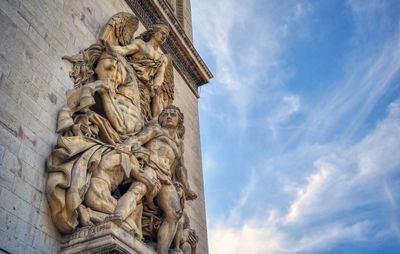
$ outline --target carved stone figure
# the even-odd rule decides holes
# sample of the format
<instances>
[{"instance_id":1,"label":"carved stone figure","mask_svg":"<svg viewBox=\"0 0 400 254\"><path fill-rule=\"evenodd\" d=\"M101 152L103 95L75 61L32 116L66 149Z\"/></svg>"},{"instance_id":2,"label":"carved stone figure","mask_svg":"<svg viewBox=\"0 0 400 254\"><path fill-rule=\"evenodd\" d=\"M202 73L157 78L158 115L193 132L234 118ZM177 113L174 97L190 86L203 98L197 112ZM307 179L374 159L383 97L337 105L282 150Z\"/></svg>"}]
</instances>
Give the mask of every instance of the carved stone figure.
<instances>
[{"instance_id":1,"label":"carved stone figure","mask_svg":"<svg viewBox=\"0 0 400 254\"><path fill-rule=\"evenodd\" d=\"M190 226L190 222L189 218L186 213L180 220L178 226L176 234L174 240L174 247L173 251L180 253L189 254L196 254L196 249L198 241L199 240L197 235L196 234L195 230L191 229Z\"/></svg>"},{"instance_id":2,"label":"carved stone figure","mask_svg":"<svg viewBox=\"0 0 400 254\"><path fill-rule=\"evenodd\" d=\"M173 99L173 84L171 80L172 73L170 59L165 55L159 51L159 47L165 42L169 33L168 25L158 24L153 26L147 31L143 33L130 44L125 46L113 46L114 50L122 55L127 56L128 60L136 72L139 82L142 104L142 111L144 115L148 120L157 118L163 108L167 105L172 103Z\"/></svg>"},{"instance_id":3,"label":"carved stone figure","mask_svg":"<svg viewBox=\"0 0 400 254\"><path fill-rule=\"evenodd\" d=\"M127 151L133 149L133 153L142 160L144 165L143 170L156 184L149 190L149 186L139 181L131 185L129 189L119 200L115 212L121 221L125 220L128 215L133 212L136 207L136 203L146 195L149 202L155 197L158 205L163 213L163 220L157 234L157 252L166 254L175 234L178 222L183 213L179 197L173 184L173 177L178 164L181 163L182 151L182 146L184 130L183 123L183 115L177 107L170 105L163 109L158 119L158 121L145 126L139 133L131 137L125 142Z\"/></svg>"},{"instance_id":4,"label":"carved stone figure","mask_svg":"<svg viewBox=\"0 0 400 254\"><path fill-rule=\"evenodd\" d=\"M92 45L90 49L104 51L99 55L95 72L99 80L85 85L68 92L68 103L60 111L57 130L60 134L58 141L58 146L52 153L47 162L49 171L48 190L48 195L52 208L53 218L57 218L56 223L62 224L61 231L70 233L77 225L77 210L83 200L94 170L101 161L103 154L109 154L110 150L115 150L115 146L125 138L127 134L132 133L140 129L143 124L143 119L140 113L140 109L129 95L135 91L134 87L132 82L123 86L125 79L126 73L118 57L110 54L100 45ZM94 97L95 93L100 96L96 103ZM64 200L64 191L66 191L66 200ZM98 174L95 170L94 175Z\"/></svg>"},{"instance_id":5,"label":"carved stone figure","mask_svg":"<svg viewBox=\"0 0 400 254\"><path fill-rule=\"evenodd\" d=\"M159 47L165 40L168 33L168 27L164 25L155 25L136 39L132 40L138 25L138 19L130 13L118 13L112 17L103 30L98 42L83 50L73 57L63 57L74 65L70 75L75 87L67 92L67 101L60 111L57 123L58 142L47 161L48 176L47 195L53 221L60 232L66 234L72 233L81 227L87 227L111 221L139 239L155 242L158 253L168 253L173 241L176 250L186 253L195 253L197 237L183 211L185 200L194 200L198 196L190 189L183 157L184 117L180 109L172 105L173 97L173 89L171 65L169 58L159 51Z\"/></svg>"},{"instance_id":6,"label":"carved stone figure","mask_svg":"<svg viewBox=\"0 0 400 254\"><path fill-rule=\"evenodd\" d=\"M178 223L177 230L173 241L174 247L173 252L170 254L177 253L192 254L196 254L196 250L198 239L198 237L193 229L190 228L190 220L187 214L185 213L181 218ZM186 201L185 194L185 189L182 183L177 181L174 184L180 199L180 204L183 210L184 209L185 199Z\"/></svg>"}]
</instances>

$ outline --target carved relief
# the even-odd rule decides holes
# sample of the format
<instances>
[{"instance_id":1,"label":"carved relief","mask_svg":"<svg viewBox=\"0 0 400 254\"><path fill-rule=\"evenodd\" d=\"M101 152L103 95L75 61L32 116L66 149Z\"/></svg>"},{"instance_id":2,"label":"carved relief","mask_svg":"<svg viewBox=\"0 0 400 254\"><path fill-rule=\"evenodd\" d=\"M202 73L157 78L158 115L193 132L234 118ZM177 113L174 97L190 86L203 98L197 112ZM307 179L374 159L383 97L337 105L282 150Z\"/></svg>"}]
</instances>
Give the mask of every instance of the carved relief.
<instances>
[{"instance_id":1,"label":"carved relief","mask_svg":"<svg viewBox=\"0 0 400 254\"><path fill-rule=\"evenodd\" d=\"M194 47L190 39L189 39L180 23L176 20L174 12L169 9L167 1L156 1L167 15L171 23L178 32L179 36L176 34L171 34L163 45L163 47L168 54L170 54L177 69L188 83L190 88L196 96L199 98L197 91L197 87L208 83L213 76L206 65L201 58ZM158 22L163 19L160 12L156 6L155 1L143 0L126 0L129 6L143 19L145 24L153 24ZM189 52L185 50L185 47L178 37L182 37L184 44L189 47ZM190 55L194 55L195 60L191 59ZM204 72L205 76L200 73Z\"/></svg>"},{"instance_id":2,"label":"carved relief","mask_svg":"<svg viewBox=\"0 0 400 254\"><path fill-rule=\"evenodd\" d=\"M61 233L69 234L80 228L111 221L141 240L156 243L157 253L168 253L172 247L176 251L186 253L194 253L198 239L183 211L186 200L193 200L198 197L189 187L183 156L184 117L179 108L172 105L174 97L174 90L171 59L160 51L160 46L166 41L169 31L168 25L157 24L135 38L134 35L138 26L138 20L134 15L127 13L118 13L111 18L102 31L98 42L83 50L73 57L63 57L74 65L69 75L74 83L74 89L67 91L67 102L59 112L57 124L58 142L47 161L48 176L47 193L53 221Z\"/></svg>"}]
</instances>

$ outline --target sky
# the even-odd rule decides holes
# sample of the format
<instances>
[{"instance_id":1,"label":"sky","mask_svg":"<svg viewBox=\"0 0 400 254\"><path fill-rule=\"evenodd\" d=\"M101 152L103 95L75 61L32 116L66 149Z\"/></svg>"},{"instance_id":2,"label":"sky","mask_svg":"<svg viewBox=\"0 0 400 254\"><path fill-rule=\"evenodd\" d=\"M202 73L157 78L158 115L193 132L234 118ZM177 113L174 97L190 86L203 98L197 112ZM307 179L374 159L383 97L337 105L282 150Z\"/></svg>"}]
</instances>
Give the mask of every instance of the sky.
<instances>
[{"instance_id":1,"label":"sky","mask_svg":"<svg viewBox=\"0 0 400 254\"><path fill-rule=\"evenodd\" d=\"M394 0L301 1L293 0L191 0L192 10L194 45L214 75L210 83L200 88L199 106L209 248L211 254L242 253L250 254L261 253L400 253L400 5L400 1Z\"/></svg>"}]
</instances>

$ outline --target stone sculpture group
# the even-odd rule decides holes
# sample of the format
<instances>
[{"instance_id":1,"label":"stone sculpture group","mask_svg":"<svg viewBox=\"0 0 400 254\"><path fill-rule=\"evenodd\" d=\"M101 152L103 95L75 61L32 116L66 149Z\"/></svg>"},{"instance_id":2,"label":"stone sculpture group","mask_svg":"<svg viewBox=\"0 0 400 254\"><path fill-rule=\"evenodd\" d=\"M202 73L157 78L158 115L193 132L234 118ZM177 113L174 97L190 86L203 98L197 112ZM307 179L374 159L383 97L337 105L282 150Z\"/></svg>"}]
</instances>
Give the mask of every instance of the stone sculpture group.
<instances>
[{"instance_id":1,"label":"stone sculpture group","mask_svg":"<svg viewBox=\"0 0 400 254\"><path fill-rule=\"evenodd\" d=\"M74 65L70 75L75 87L67 92L67 102L60 111L57 122L58 143L47 159L48 178L47 193L53 222L61 233L66 234L74 232L77 228L91 226L103 222L110 221L130 232L139 239L156 243L158 253L168 253L170 248L182 253L195 253L198 239L194 230L190 228L189 218L184 211L185 201L198 198L189 186L183 157L184 117L179 108L173 105L174 93L173 74L171 61L169 57L161 52L160 47L168 37L169 29L166 24L156 24L135 38L134 34L138 27L139 21L134 15L127 13L118 13L112 17L103 29L98 42L83 50L73 57L63 57Z\"/></svg>"}]
</instances>

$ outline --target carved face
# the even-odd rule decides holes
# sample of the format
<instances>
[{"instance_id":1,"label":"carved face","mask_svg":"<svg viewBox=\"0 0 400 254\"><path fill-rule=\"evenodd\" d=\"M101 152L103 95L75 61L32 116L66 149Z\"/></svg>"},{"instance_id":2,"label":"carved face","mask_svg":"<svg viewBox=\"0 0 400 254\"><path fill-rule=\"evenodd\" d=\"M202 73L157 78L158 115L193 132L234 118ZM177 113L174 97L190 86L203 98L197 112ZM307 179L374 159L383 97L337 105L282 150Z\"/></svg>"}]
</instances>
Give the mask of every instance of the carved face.
<instances>
[{"instance_id":1,"label":"carved face","mask_svg":"<svg viewBox=\"0 0 400 254\"><path fill-rule=\"evenodd\" d=\"M116 78L117 67L117 63L115 59L111 59L107 58L105 59L101 59L97 65L96 69L96 73L98 77L98 79L102 80L113 79L115 80Z\"/></svg>"},{"instance_id":2,"label":"carved face","mask_svg":"<svg viewBox=\"0 0 400 254\"><path fill-rule=\"evenodd\" d=\"M162 117L162 120L161 125L164 127L170 128L177 127L178 125L179 120L178 111L174 109L167 109L166 111L165 109L160 117Z\"/></svg>"},{"instance_id":3,"label":"carved face","mask_svg":"<svg viewBox=\"0 0 400 254\"><path fill-rule=\"evenodd\" d=\"M155 40L161 44L163 44L166 40L168 35L167 31L166 31L162 29L161 29L156 32L155 32L153 36L154 36Z\"/></svg>"},{"instance_id":4,"label":"carved face","mask_svg":"<svg viewBox=\"0 0 400 254\"><path fill-rule=\"evenodd\" d=\"M117 86L123 83L125 79L126 73L124 69L125 68L118 68L118 63L115 59L111 58L104 58L99 61L95 70L99 80L109 80L117 85Z\"/></svg>"}]
</instances>

